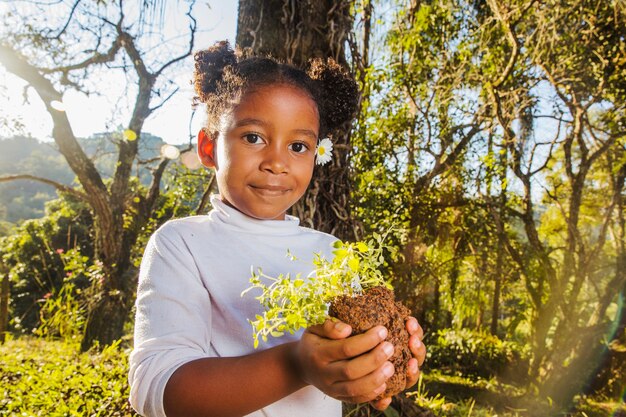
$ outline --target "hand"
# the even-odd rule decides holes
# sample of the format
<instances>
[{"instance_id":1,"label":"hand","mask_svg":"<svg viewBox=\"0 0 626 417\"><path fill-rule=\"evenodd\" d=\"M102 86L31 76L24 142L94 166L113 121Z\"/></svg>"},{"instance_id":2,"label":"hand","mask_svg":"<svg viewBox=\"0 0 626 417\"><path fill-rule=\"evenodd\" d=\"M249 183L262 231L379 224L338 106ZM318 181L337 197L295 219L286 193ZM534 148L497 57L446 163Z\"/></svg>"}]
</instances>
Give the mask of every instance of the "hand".
<instances>
[{"instance_id":1,"label":"hand","mask_svg":"<svg viewBox=\"0 0 626 417\"><path fill-rule=\"evenodd\" d=\"M388 360L393 354L394 350L392 344L383 340L387 337L387 330L382 326L377 326L362 334L349 337L352 331L350 326L340 321L327 320L323 325L312 326L306 330L296 348L296 358L302 379L307 383L315 386L323 392L332 397L345 402L357 403L371 401L386 389L386 380L394 373L394 367Z\"/></svg>"},{"instance_id":2,"label":"hand","mask_svg":"<svg viewBox=\"0 0 626 417\"><path fill-rule=\"evenodd\" d=\"M422 341L423 337L423 330L417 321L414 317L408 317L406 321L406 328L410 336L409 339L409 347L413 355L413 358L409 360L407 368L407 376L405 389L412 387L418 381L420 373L419 369L425 360L426 354L426 348ZM390 404L392 400L391 396L370 403L374 408L381 411L387 408Z\"/></svg>"}]
</instances>

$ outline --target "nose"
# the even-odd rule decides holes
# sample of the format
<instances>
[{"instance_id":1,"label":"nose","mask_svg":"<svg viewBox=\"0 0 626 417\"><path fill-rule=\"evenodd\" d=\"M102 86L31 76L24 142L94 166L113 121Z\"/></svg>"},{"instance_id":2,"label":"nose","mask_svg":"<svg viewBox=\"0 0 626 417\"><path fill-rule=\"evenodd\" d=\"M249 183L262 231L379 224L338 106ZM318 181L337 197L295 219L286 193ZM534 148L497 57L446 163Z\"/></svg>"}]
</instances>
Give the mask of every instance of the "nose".
<instances>
[{"instance_id":1,"label":"nose","mask_svg":"<svg viewBox=\"0 0 626 417\"><path fill-rule=\"evenodd\" d=\"M273 146L268 146L265 151L263 157L260 167L261 170L269 173L276 174L276 175L286 173L288 170L288 154L287 150L281 148L273 143Z\"/></svg>"}]
</instances>

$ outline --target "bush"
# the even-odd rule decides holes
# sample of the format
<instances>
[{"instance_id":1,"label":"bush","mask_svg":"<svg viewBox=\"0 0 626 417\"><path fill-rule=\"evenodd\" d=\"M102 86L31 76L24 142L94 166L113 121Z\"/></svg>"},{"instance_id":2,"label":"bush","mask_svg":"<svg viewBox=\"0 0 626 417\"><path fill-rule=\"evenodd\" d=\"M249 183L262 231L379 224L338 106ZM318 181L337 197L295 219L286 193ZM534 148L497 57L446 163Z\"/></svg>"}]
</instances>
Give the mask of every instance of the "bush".
<instances>
[{"instance_id":1,"label":"bush","mask_svg":"<svg viewBox=\"0 0 626 417\"><path fill-rule=\"evenodd\" d=\"M127 380L127 352L118 345L113 345L98 353L78 353L78 344L70 344L58 341L46 341L42 339L23 338L0 345L0 416L26 415L33 416L137 416L128 403L129 386Z\"/></svg>"},{"instance_id":2,"label":"bush","mask_svg":"<svg viewBox=\"0 0 626 417\"><path fill-rule=\"evenodd\" d=\"M427 366L431 369L438 369L443 372L473 377L487 378L496 377L508 377L520 382L528 372L528 360L521 348L510 342L503 341L495 336L482 332L478 332L467 329L458 330L444 329L438 331L432 339L426 341L428 352Z\"/></svg>"},{"instance_id":3,"label":"bush","mask_svg":"<svg viewBox=\"0 0 626 417\"><path fill-rule=\"evenodd\" d=\"M14 229L12 235L0 238L0 257L8 269L11 282L10 312L12 332L31 334L40 324L40 310L50 296L56 295L64 284L70 281L79 289L89 286L89 281L76 273L70 278L62 255L72 249L80 249L81 254L91 259L93 250L91 231L92 219L89 211L85 204L68 197L51 201L46 204L47 215L43 218L26 221Z\"/></svg>"}]
</instances>

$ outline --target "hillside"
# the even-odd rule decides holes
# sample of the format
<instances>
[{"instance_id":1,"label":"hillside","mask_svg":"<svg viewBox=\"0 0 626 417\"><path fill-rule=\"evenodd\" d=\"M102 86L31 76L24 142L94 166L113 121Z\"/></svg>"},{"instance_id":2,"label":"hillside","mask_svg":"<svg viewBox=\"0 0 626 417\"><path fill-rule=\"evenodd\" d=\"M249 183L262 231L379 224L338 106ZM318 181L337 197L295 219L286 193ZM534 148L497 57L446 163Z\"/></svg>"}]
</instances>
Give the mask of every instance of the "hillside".
<instances>
[{"instance_id":1,"label":"hillside","mask_svg":"<svg viewBox=\"0 0 626 417\"><path fill-rule=\"evenodd\" d=\"M0 176L15 174L29 174L50 179L70 186L74 180L74 175L53 142L43 142L31 137L15 136L6 138L0 138ZM54 187L35 181L19 180L10 182L0 183L0 222L18 223L25 220L44 216L44 206L46 202L57 197ZM100 133L84 139L80 139L81 144L104 178L111 178L116 161L116 148L108 133ZM139 151L139 159L144 160L153 158L159 155L160 149L164 143L161 138L147 133L143 133ZM144 168L139 168L139 174L142 182L148 183L150 179L150 173Z\"/></svg>"}]
</instances>

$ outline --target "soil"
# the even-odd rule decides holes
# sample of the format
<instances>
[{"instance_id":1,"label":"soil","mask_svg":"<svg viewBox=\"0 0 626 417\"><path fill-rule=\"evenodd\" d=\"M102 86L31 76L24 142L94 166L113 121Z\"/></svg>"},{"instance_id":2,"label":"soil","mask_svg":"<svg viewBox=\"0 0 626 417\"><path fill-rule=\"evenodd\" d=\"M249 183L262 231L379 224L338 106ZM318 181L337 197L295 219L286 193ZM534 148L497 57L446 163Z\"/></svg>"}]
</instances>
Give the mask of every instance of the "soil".
<instances>
[{"instance_id":1,"label":"soil","mask_svg":"<svg viewBox=\"0 0 626 417\"><path fill-rule=\"evenodd\" d=\"M404 390L406 383L407 365L412 356L411 352L408 346L409 335L406 329L405 320L410 314L410 310L399 302L395 302L394 292L384 287L374 287L357 296L340 296L331 303L328 314L348 324L353 328L352 335L363 333L376 325L384 325L388 330L388 336L386 340L394 345L395 351L390 360L395 368L395 372L387 382L387 390L376 399L392 396Z\"/></svg>"}]
</instances>

